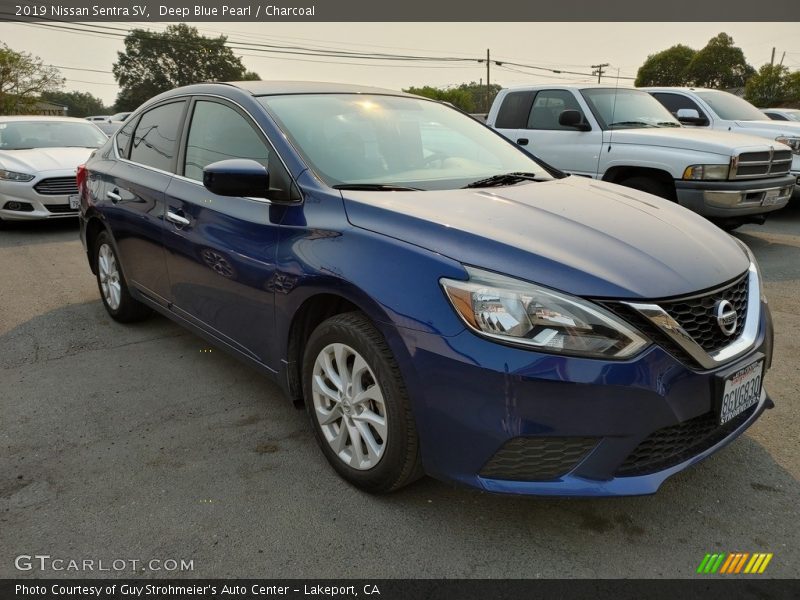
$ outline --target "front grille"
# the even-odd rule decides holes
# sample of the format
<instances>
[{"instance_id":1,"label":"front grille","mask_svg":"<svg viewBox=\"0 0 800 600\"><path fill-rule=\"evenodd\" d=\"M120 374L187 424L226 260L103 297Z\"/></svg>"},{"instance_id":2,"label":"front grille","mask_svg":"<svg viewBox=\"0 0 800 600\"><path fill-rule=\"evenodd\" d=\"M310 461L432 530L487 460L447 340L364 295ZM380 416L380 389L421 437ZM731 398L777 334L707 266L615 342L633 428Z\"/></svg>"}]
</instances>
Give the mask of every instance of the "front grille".
<instances>
[{"instance_id":1,"label":"front grille","mask_svg":"<svg viewBox=\"0 0 800 600\"><path fill-rule=\"evenodd\" d=\"M666 302L658 303L673 319L679 323L692 339L710 354L724 348L741 335L745 323L748 305L749 278L747 273L732 284L706 295ZM733 334L729 336L724 333L718 323L714 311L716 304L723 299L729 301L737 312L738 318L736 329Z\"/></svg>"},{"instance_id":2,"label":"front grille","mask_svg":"<svg viewBox=\"0 0 800 600\"><path fill-rule=\"evenodd\" d=\"M44 179L38 182L34 187L36 192L43 195L73 195L78 194L77 182L75 177L59 177L55 178Z\"/></svg>"},{"instance_id":3,"label":"front grille","mask_svg":"<svg viewBox=\"0 0 800 600\"><path fill-rule=\"evenodd\" d=\"M574 437L516 437L505 443L484 466L478 474L482 477L493 479L527 481L543 481L556 479L572 470L598 443L597 438Z\"/></svg>"},{"instance_id":4,"label":"front grille","mask_svg":"<svg viewBox=\"0 0 800 600\"><path fill-rule=\"evenodd\" d=\"M52 213L76 213L79 211L76 209L72 209L69 204L50 204L48 205L44 205L47 210Z\"/></svg>"},{"instance_id":5,"label":"front grille","mask_svg":"<svg viewBox=\"0 0 800 600\"><path fill-rule=\"evenodd\" d=\"M757 409L757 403L723 425L718 425L717 415L711 412L675 425L662 428L654 432L640 444L626 459L616 472L616 476L634 476L654 473L676 465L710 448L721 441L747 420Z\"/></svg>"},{"instance_id":6,"label":"front grille","mask_svg":"<svg viewBox=\"0 0 800 600\"><path fill-rule=\"evenodd\" d=\"M792 155L791 151L784 151L780 150L772 152L768 151L743 153L739 155L734 177L736 179L751 179L765 177L784 175L788 173L791 167L792 159Z\"/></svg>"}]
</instances>

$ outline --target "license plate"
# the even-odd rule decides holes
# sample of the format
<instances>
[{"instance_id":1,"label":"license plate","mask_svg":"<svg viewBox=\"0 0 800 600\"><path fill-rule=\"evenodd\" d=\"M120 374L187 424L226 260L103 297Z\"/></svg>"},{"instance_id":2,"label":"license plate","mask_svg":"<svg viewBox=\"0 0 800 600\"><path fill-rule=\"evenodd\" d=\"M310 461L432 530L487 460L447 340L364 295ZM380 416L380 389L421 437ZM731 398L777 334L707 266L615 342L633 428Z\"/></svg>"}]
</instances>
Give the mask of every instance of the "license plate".
<instances>
[{"instance_id":1,"label":"license plate","mask_svg":"<svg viewBox=\"0 0 800 600\"><path fill-rule=\"evenodd\" d=\"M719 425L724 424L758 402L761 392L764 360L759 360L731 374L725 381L719 417Z\"/></svg>"},{"instance_id":2,"label":"license plate","mask_svg":"<svg viewBox=\"0 0 800 600\"><path fill-rule=\"evenodd\" d=\"M69 198L69 203L70 209L75 210L79 209L80 207L80 196L78 195L70 195Z\"/></svg>"},{"instance_id":3,"label":"license plate","mask_svg":"<svg viewBox=\"0 0 800 600\"><path fill-rule=\"evenodd\" d=\"M769 206L778 203L780 196L781 190L770 190L765 193L764 198L762 202L762 206Z\"/></svg>"}]
</instances>

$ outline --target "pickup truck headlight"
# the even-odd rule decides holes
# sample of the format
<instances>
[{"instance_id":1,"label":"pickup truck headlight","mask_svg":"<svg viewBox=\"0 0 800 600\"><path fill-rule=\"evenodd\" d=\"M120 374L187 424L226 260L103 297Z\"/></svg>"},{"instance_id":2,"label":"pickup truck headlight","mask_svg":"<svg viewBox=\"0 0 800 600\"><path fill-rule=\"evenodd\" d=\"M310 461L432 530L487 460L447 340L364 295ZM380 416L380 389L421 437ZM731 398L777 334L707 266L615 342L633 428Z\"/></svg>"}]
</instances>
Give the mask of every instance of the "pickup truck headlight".
<instances>
[{"instance_id":1,"label":"pickup truck headlight","mask_svg":"<svg viewBox=\"0 0 800 600\"><path fill-rule=\"evenodd\" d=\"M730 165L693 165L686 168L683 174L683 180L723 180L728 179L730 169Z\"/></svg>"},{"instance_id":2,"label":"pickup truck headlight","mask_svg":"<svg viewBox=\"0 0 800 600\"><path fill-rule=\"evenodd\" d=\"M19 182L24 182L31 181L36 176L29 174L17 172L0 169L0 179L5 180Z\"/></svg>"},{"instance_id":3,"label":"pickup truck headlight","mask_svg":"<svg viewBox=\"0 0 800 600\"><path fill-rule=\"evenodd\" d=\"M590 302L530 283L471 267L465 267L469 276L467 281L444 279L439 280L446 294L457 312L470 329L485 337L550 353L609 359L623 359L633 356L650 344L643 335L605 309Z\"/></svg>"},{"instance_id":4,"label":"pickup truck headlight","mask_svg":"<svg viewBox=\"0 0 800 600\"><path fill-rule=\"evenodd\" d=\"M775 141L788 145L792 150L793 154L800 154L800 137L782 137L777 137Z\"/></svg>"}]
</instances>

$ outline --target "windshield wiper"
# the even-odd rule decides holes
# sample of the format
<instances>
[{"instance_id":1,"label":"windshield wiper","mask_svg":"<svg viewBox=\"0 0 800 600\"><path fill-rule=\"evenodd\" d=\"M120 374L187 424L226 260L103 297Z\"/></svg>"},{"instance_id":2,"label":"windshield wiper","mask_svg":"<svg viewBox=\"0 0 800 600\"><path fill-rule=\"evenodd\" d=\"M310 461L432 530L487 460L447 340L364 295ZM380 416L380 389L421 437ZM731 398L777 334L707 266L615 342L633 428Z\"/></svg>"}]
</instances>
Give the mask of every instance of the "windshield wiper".
<instances>
[{"instance_id":1,"label":"windshield wiper","mask_svg":"<svg viewBox=\"0 0 800 600\"><path fill-rule=\"evenodd\" d=\"M656 125L649 123L641 121L637 121L622 121L611 123L609 127L619 126L623 126L628 125L635 126L635 125L647 127L656 127Z\"/></svg>"},{"instance_id":2,"label":"windshield wiper","mask_svg":"<svg viewBox=\"0 0 800 600\"><path fill-rule=\"evenodd\" d=\"M420 188L411 187L392 184L370 183L354 183L352 184L339 184L332 186L334 189L343 190L378 191L424 191Z\"/></svg>"},{"instance_id":3,"label":"windshield wiper","mask_svg":"<svg viewBox=\"0 0 800 600\"><path fill-rule=\"evenodd\" d=\"M521 172L512 172L510 173L500 174L490 177L478 180L468 184L463 188L474 188L500 186L505 185L509 185L523 181L541 181L540 176L533 173Z\"/></svg>"}]
</instances>

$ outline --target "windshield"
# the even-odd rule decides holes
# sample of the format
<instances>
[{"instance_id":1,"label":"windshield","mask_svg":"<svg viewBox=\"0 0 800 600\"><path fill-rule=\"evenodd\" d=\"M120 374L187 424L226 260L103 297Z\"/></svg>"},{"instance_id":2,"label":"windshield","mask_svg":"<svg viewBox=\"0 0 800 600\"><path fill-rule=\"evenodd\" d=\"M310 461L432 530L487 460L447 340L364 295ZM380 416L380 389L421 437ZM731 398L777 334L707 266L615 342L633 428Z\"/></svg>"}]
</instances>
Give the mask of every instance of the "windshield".
<instances>
[{"instance_id":1,"label":"windshield","mask_svg":"<svg viewBox=\"0 0 800 600\"><path fill-rule=\"evenodd\" d=\"M674 118L664 106L649 94L638 90L623 88L592 88L580 90L603 129L614 129L648 127L680 127L680 123Z\"/></svg>"},{"instance_id":2,"label":"windshield","mask_svg":"<svg viewBox=\"0 0 800 600\"><path fill-rule=\"evenodd\" d=\"M0 150L16 150L42 148L71 147L79 147L98 148L107 141L108 137L94 125L89 123L57 121L10 121L0 123Z\"/></svg>"},{"instance_id":3,"label":"windshield","mask_svg":"<svg viewBox=\"0 0 800 600\"><path fill-rule=\"evenodd\" d=\"M800 110L784 109L782 113L788 120L800 122Z\"/></svg>"},{"instance_id":4,"label":"windshield","mask_svg":"<svg viewBox=\"0 0 800 600\"><path fill-rule=\"evenodd\" d=\"M330 186L357 185L381 185L425 190L458 188L476 180L510 172L525 172L544 179L553 178L536 161L472 118L442 104L420 99L393 96L358 94L311 94L303 95L267 96L259 98L312 169Z\"/></svg>"},{"instance_id":5,"label":"windshield","mask_svg":"<svg viewBox=\"0 0 800 600\"><path fill-rule=\"evenodd\" d=\"M696 95L706 102L715 113L723 120L742 120L769 121L770 119L754 106L745 100L727 92L710 90L696 91Z\"/></svg>"}]
</instances>

